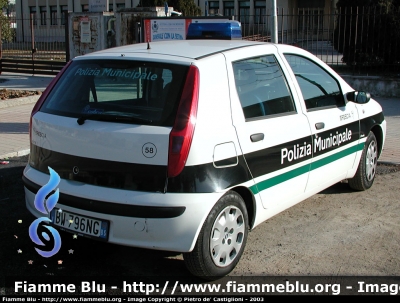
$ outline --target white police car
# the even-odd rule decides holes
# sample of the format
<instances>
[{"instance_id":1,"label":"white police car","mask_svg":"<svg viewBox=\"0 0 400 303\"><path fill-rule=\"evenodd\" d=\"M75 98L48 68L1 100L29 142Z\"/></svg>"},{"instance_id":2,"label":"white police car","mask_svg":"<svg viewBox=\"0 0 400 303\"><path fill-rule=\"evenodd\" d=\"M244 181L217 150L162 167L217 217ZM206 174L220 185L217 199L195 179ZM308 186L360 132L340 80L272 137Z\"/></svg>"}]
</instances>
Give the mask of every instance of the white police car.
<instances>
[{"instance_id":1,"label":"white police car","mask_svg":"<svg viewBox=\"0 0 400 303\"><path fill-rule=\"evenodd\" d=\"M182 252L188 269L195 275L210 279L228 274L237 264L244 250L249 231L267 219L334 184L348 178L350 187L364 191L373 185L378 158L384 145L386 125L381 106L366 93L356 92L329 67L311 54L294 46L239 40L186 40L137 44L104 50L73 59L50 84L32 111L30 132L31 146L29 162L23 173L27 208L37 217L44 216L34 206L35 195L49 180L49 167L60 176L58 203L48 216L57 228L112 243L143 248Z\"/></svg>"}]
</instances>

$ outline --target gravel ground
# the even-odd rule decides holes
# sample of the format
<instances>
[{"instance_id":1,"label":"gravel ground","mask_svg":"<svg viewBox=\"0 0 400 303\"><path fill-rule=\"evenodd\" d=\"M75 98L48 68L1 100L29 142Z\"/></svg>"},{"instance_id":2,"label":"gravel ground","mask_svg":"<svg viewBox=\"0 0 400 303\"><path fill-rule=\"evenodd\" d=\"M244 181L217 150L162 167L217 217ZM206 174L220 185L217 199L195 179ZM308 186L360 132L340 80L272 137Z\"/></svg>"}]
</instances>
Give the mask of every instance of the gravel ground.
<instances>
[{"instance_id":1,"label":"gravel ground","mask_svg":"<svg viewBox=\"0 0 400 303\"><path fill-rule=\"evenodd\" d=\"M400 166L379 164L375 183L370 190L363 192L355 192L350 190L346 182L339 183L317 194L261 224L251 232L242 259L229 277L267 277L327 276L337 280L341 276L365 277L363 276L400 277L400 240L399 236L400 208ZM149 283L179 278L180 283L205 283L189 275L182 261L182 255L174 252L164 252L112 245L80 237L73 239L72 234L60 231L62 246L58 254L50 258L39 257L28 234L28 228L35 218L26 210L21 175L28 160L28 156L5 159L10 163L0 165L0 206L3 210L0 225L0 236L2 240L0 266L0 287L7 281L21 277L32 282L37 278L72 278L79 282L88 277L98 280L105 277L115 277L126 280L134 279ZM6 288L6 292L13 293L12 288Z\"/></svg>"},{"instance_id":2,"label":"gravel ground","mask_svg":"<svg viewBox=\"0 0 400 303\"><path fill-rule=\"evenodd\" d=\"M17 98L27 97L28 96L39 95L43 92L39 91L19 90L11 90L3 88L4 89L0 89L0 103L2 99L3 100L7 100Z\"/></svg>"}]
</instances>

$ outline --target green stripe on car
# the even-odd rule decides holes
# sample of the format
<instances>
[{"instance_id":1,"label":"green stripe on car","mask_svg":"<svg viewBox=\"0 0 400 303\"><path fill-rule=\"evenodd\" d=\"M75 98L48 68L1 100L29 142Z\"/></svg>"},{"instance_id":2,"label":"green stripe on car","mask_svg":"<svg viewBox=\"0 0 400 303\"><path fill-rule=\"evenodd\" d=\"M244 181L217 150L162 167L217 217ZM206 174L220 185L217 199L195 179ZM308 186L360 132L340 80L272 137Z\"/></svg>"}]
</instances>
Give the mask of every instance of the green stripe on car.
<instances>
[{"instance_id":1,"label":"green stripe on car","mask_svg":"<svg viewBox=\"0 0 400 303\"><path fill-rule=\"evenodd\" d=\"M250 190L255 194L259 193L259 192L291 179L318 168L333 162L341 158L362 150L364 146L364 142L357 145L353 146L341 151L306 165L297 168L268 179L261 181L250 187Z\"/></svg>"}]
</instances>

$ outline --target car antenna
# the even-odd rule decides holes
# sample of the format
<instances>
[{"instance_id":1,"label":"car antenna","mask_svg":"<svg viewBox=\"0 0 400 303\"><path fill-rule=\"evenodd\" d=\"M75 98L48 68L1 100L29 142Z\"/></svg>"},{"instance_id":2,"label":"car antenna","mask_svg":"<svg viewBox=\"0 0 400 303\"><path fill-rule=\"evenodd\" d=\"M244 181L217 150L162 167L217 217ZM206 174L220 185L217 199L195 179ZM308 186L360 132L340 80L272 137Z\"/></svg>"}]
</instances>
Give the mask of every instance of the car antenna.
<instances>
[{"instance_id":1,"label":"car antenna","mask_svg":"<svg viewBox=\"0 0 400 303\"><path fill-rule=\"evenodd\" d=\"M147 42L147 49L152 49L150 47L149 40Z\"/></svg>"}]
</instances>

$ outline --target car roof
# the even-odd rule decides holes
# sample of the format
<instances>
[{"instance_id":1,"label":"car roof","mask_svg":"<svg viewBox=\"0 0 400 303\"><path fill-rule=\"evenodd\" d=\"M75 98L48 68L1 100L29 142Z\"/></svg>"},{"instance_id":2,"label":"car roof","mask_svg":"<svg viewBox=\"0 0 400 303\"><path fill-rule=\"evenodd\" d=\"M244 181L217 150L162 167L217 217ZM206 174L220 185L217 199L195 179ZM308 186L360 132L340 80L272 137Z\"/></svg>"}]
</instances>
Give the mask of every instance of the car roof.
<instances>
[{"instance_id":1,"label":"car roof","mask_svg":"<svg viewBox=\"0 0 400 303\"><path fill-rule=\"evenodd\" d=\"M85 57L86 58L94 56L102 56L100 57L109 56L129 56L142 54L163 55L186 58L189 59L199 59L217 53L238 48L247 47L258 45L266 44L266 42L260 42L244 40L187 40L165 41L161 41L145 43L139 43L123 46L111 48L91 53L80 57L80 58Z\"/></svg>"}]
</instances>

